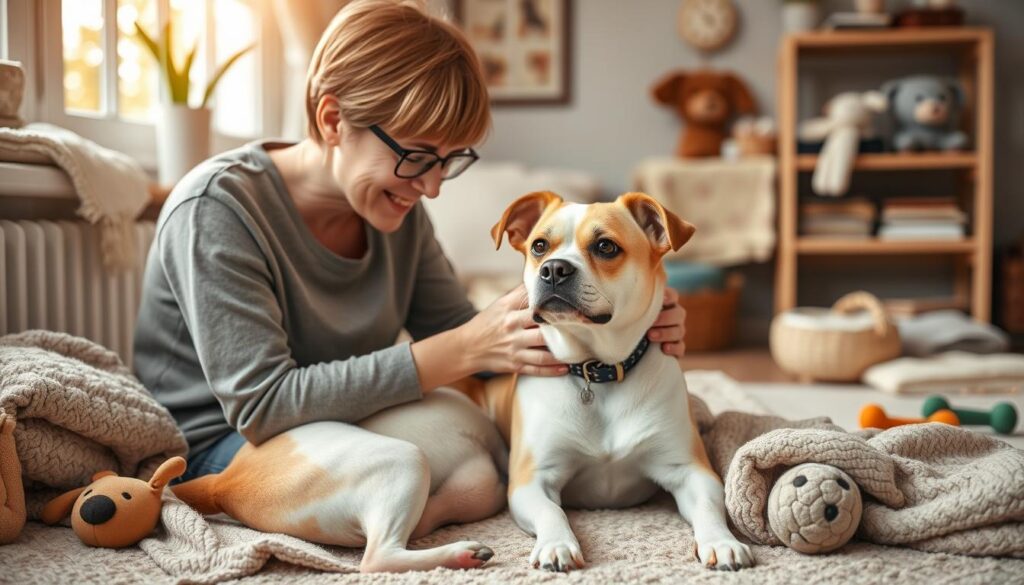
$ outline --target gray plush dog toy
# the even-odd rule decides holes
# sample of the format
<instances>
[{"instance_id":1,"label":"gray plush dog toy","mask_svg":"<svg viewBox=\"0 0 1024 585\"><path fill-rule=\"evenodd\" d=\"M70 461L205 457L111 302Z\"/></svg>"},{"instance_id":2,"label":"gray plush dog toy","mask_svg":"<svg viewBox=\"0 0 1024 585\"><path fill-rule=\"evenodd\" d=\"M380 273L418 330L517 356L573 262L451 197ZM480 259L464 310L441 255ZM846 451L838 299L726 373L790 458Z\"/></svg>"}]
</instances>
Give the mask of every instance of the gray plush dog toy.
<instances>
[{"instance_id":1,"label":"gray plush dog toy","mask_svg":"<svg viewBox=\"0 0 1024 585\"><path fill-rule=\"evenodd\" d=\"M963 90L957 81L930 75L918 75L890 81L882 85L882 91L888 99L890 111L895 123L893 145L896 151L921 150L958 150L967 147L967 137L964 132L957 129L958 117L964 101Z\"/></svg>"},{"instance_id":2,"label":"gray plush dog toy","mask_svg":"<svg viewBox=\"0 0 1024 585\"><path fill-rule=\"evenodd\" d=\"M862 512L862 500L860 490L851 477L837 467L816 463L805 463L789 470L779 477L769 495L767 513L770 528L783 543L793 549L806 554L815 554L829 552L841 547L853 537L860 523Z\"/></svg>"}]
</instances>

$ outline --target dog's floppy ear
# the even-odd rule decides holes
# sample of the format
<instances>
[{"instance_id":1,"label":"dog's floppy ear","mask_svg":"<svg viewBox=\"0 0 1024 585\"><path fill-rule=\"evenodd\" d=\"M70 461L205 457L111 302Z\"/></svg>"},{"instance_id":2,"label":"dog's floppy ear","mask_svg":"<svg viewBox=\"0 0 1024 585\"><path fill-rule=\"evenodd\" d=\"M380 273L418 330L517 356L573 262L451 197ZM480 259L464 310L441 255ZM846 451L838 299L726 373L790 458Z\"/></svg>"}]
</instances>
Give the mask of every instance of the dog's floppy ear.
<instances>
[{"instance_id":1,"label":"dog's floppy ear","mask_svg":"<svg viewBox=\"0 0 1024 585\"><path fill-rule=\"evenodd\" d=\"M81 493L85 491L89 486L75 488L56 497L47 503L42 510L40 517L45 524L51 525L56 523L70 514L75 502Z\"/></svg>"},{"instance_id":2,"label":"dog's floppy ear","mask_svg":"<svg viewBox=\"0 0 1024 585\"><path fill-rule=\"evenodd\" d=\"M499 248L505 233L507 232L510 245L521 252L523 251L523 243L545 210L551 205L564 201L557 195L548 191L539 191L522 196L512 203L505 211L500 221L492 227L491 234L497 250Z\"/></svg>"},{"instance_id":3,"label":"dog's floppy ear","mask_svg":"<svg viewBox=\"0 0 1024 585\"><path fill-rule=\"evenodd\" d=\"M728 98L732 104L734 113L747 114L755 114L757 110L755 99L746 84L732 73L727 73L722 76L725 78L728 94Z\"/></svg>"},{"instance_id":4,"label":"dog's floppy ear","mask_svg":"<svg viewBox=\"0 0 1024 585\"><path fill-rule=\"evenodd\" d=\"M673 213L667 210L653 198L643 193L633 192L624 194L618 198L618 202L625 206L648 237L654 247L662 254L677 250L687 242L695 232L696 228Z\"/></svg>"},{"instance_id":5,"label":"dog's floppy ear","mask_svg":"<svg viewBox=\"0 0 1024 585\"><path fill-rule=\"evenodd\" d=\"M177 456L169 459L159 466L149 482L150 487L158 491L163 489L172 479L179 477L186 471L187 464L184 458Z\"/></svg>"},{"instance_id":6,"label":"dog's floppy ear","mask_svg":"<svg viewBox=\"0 0 1024 585\"><path fill-rule=\"evenodd\" d=\"M652 90L652 94L657 102L668 105L675 105L682 96L682 91L687 75L681 71L677 71L667 75L657 82Z\"/></svg>"}]
</instances>

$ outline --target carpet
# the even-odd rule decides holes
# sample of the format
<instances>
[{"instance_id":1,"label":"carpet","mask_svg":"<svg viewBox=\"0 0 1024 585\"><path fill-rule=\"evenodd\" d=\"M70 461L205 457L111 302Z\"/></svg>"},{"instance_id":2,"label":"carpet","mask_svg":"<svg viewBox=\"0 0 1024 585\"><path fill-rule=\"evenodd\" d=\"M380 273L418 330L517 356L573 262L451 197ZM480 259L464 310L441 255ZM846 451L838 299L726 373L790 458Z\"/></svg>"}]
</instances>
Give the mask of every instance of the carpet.
<instances>
[{"instance_id":1,"label":"carpet","mask_svg":"<svg viewBox=\"0 0 1024 585\"><path fill-rule=\"evenodd\" d=\"M514 524L507 512L474 524L447 527L412 543L412 548L423 548L469 538L486 543L495 551L495 558L479 571L455 571L444 569L418 573L366 575L316 572L269 558L265 568L255 575L238 580L246 584L281 583L325 584L330 583L431 584L436 583L541 583L560 582L590 584L623 583L746 583L765 585L800 582L871 583L885 582L972 583L1024 583L1024 561L928 553L902 548L852 542L831 555L807 556L782 547L752 546L759 565L735 574L706 570L692 558L693 535L668 496L661 496L642 506L626 510L568 511L568 516L588 559L587 568L567 575L545 573L527 567L527 559L534 542ZM70 529L29 523L16 543L0 547L0 583L174 583L143 551L136 547L119 551L89 548L79 542ZM714 414L729 409L763 413L768 410L761 400L719 372L688 372L691 391L705 400ZM330 548L339 559L357 566L361 550Z\"/></svg>"}]
</instances>

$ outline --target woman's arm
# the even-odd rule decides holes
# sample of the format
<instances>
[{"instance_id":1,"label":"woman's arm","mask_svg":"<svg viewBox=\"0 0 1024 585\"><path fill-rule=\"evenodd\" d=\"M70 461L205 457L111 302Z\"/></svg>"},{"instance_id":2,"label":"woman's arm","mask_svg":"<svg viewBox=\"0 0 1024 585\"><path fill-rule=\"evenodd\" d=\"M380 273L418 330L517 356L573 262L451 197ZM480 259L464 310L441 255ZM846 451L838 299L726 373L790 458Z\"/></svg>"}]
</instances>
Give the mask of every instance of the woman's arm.
<instances>
[{"instance_id":1,"label":"woman's arm","mask_svg":"<svg viewBox=\"0 0 1024 585\"><path fill-rule=\"evenodd\" d=\"M422 397L410 344L395 345L369 354L300 367L292 355L281 306L274 292L274 278L267 261L267 255L234 209L206 195L181 203L165 220L157 237L157 256L173 297L164 301L180 309L182 325L158 333L163 340L176 335L182 347L174 347L173 339L161 344L166 351L167 369L198 360L204 379L182 381L209 388L221 406L227 421L252 443L258 443L295 426L318 420L355 422L382 409ZM338 355L345 355L345 348L338 348Z\"/></svg>"}]
</instances>

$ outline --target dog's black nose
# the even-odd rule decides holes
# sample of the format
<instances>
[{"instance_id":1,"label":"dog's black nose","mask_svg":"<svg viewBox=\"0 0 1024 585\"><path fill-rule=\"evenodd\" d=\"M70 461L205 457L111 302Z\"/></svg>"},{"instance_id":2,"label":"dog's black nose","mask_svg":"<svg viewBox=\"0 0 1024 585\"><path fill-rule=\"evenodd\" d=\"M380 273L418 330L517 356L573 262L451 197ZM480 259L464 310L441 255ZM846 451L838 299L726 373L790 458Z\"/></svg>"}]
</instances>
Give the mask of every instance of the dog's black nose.
<instances>
[{"instance_id":1,"label":"dog's black nose","mask_svg":"<svg viewBox=\"0 0 1024 585\"><path fill-rule=\"evenodd\" d=\"M542 281L554 286L562 283L575 273L576 269L568 262L564 260L556 259L545 262L540 268L539 275Z\"/></svg>"},{"instance_id":2,"label":"dog's black nose","mask_svg":"<svg viewBox=\"0 0 1024 585\"><path fill-rule=\"evenodd\" d=\"M85 522L94 525L100 525L106 522L112 518L116 512L116 506L112 499L103 495L96 495L86 500L82 505L80 509L80 515Z\"/></svg>"}]
</instances>

